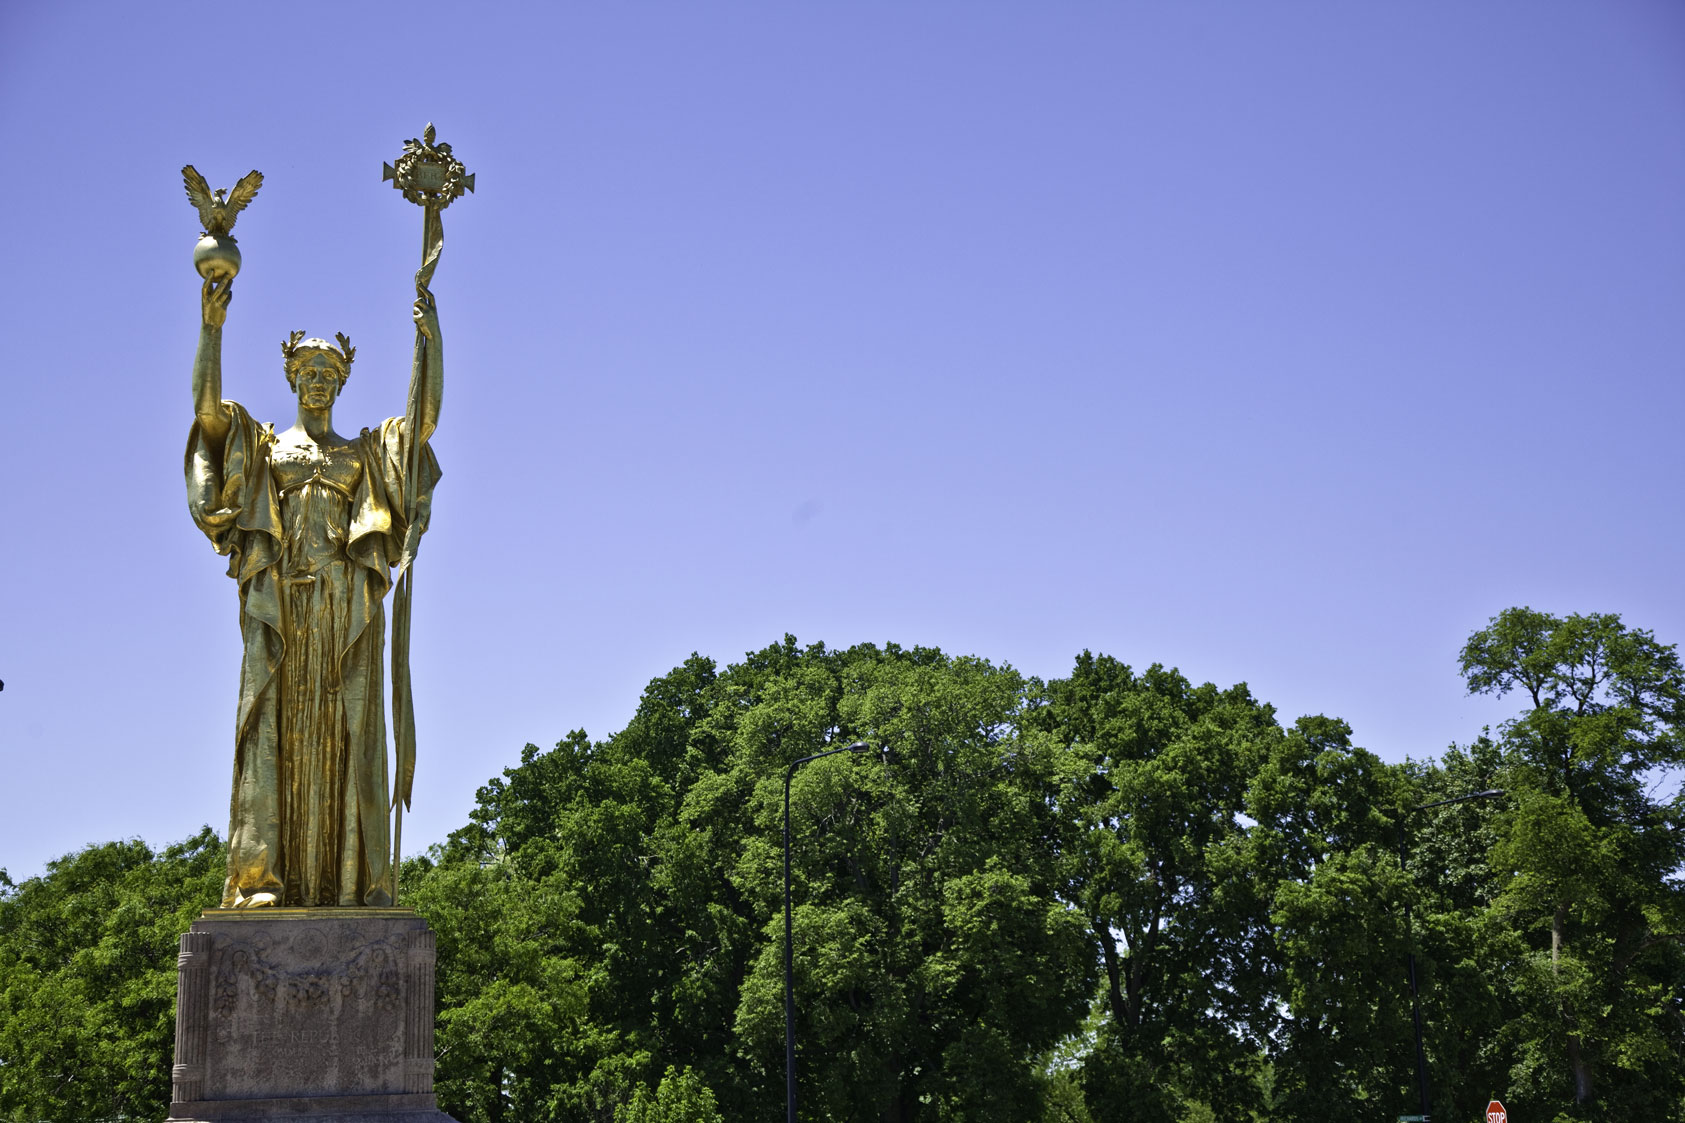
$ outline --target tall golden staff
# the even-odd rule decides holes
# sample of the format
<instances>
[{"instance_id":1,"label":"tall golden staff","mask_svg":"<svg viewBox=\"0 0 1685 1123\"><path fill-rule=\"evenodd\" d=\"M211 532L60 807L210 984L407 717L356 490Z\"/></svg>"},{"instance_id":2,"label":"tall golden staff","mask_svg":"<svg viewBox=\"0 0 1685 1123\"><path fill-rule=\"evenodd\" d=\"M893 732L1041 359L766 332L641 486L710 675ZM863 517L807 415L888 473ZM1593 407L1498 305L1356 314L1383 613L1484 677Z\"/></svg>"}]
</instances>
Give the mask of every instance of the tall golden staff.
<instances>
[{"instance_id":1,"label":"tall golden staff","mask_svg":"<svg viewBox=\"0 0 1685 1123\"><path fill-rule=\"evenodd\" d=\"M415 280L419 304L434 304L429 287L443 246L441 211L465 192L473 192L475 179L453 155L449 144L435 144L436 130L429 122L421 139L408 139L396 162L383 165L383 181L390 180L406 199L424 208L423 261ZM415 550L418 538L416 500L413 485L406 496L406 536L399 564L400 577L394 596L392 635L393 711L397 772L393 795L394 824L391 866L393 905L397 904L402 814L410 806L415 764L415 732L408 656ZM419 395L424 387L431 342L420 328L418 306L418 328L414 346L413 373L405 416L409 445L408 480L419 479L422 442L418 437Z\"/></svg>"}]
</instances>

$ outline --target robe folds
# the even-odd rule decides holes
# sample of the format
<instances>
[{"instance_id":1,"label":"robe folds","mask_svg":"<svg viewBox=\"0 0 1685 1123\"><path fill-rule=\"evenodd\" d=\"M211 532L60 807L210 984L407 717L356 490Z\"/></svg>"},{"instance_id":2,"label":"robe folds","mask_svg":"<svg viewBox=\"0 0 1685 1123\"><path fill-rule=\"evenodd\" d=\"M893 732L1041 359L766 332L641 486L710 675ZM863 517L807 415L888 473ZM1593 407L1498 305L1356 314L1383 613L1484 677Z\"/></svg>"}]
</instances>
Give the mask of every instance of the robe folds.
<instances>
[{"instance_id":1,"label":"robe folds","mask_svg":"<svg viewBox=\"0 0 1685 1123\"><path fill-rule=\"evenodd\" d=\"M240 405L224 401L231 427L218 445L194 423L184 456L188 501L193 520L229 562L227 574L238 583L242 651L223 908L236 907L257 893L273 893L280 905L390 905L392 901L386 721L384 707L385 596L392 585L391 569L425 530L439 468L430 448L413 449L405 420L392 417L334 452L339 465L357 460L354 484L319 474L282 486L272 456L277 441L272 427L258 425Z\"/></svg>"}]
</instances>

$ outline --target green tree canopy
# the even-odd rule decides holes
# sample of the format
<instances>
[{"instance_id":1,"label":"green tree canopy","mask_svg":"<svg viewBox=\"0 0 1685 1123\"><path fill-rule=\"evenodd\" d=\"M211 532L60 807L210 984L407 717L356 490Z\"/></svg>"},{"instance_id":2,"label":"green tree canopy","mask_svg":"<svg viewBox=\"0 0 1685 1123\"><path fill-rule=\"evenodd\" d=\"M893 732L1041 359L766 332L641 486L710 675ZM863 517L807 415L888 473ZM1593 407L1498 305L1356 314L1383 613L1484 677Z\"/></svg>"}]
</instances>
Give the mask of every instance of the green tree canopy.
<instances>
[{"instance_id":1,"label":"green tree canopy","mask_svg":"<svg viewBox=\"0 0 1685 1123\"><path fill-rule=\"evenodd\" d=\"M1045 1083L1038 1059L1079 1026L1095 979L1084 919L1059 898L1067 827L1056 811L1061 759L1050 741L1022 738L1019 725L1036 687L1008 668L925 649L800 647L789 638L723 671L698 657L651 683L626 730L600 743L576 733L548 753L529 747L520 764L483 789L472 821L422 870L409 899L441 928L440 961L488 959L463 973L443 966L440 1077L441 1100L465 1120L553 1115L604 1120L669 1068L690 1072L733 1119L780 1119L783 1102L781 801L785 770L795 759L861 738L888 749L890 760L838 756L801 768L791 786L799 1054L804 1115L835 1118L1022 1120L1037 1116ZM540 1015L545 985L558 985L573 1019L565 1028ZM507 954L492 951L512 930L525 934ZM484 920L451 919L451 910L486 910Z\"/></svg>"},{"instance_id":2,"label":"green tree canopy","mask_svg":"<svg viewBox=\"0 0 1685 1123\"><path fill-rule=\"evenodd\" d=\"M137 840L92 846L51 863L42 877L0 885L0 1116L8 1120L163 1119L168 1112L174 1040L174 1005L179 937L203 908L218 903L224 871L224 850L208 826L194 837L156 853Z\"/></svg>"},{"instance_id":3,"label":"green tree canopy","mask_svg":"<svg viewBox=\"0 0 1685 1123\"><path fill-rule=\"evenodd\" d=\"M1514 607L1469 637L1460 662L1471 692L1522 693L1530 705L1475 750L1497 785L1511 794L1488 855L1490 910L1521 937L1510 980L1530 1030L1514 1034L1514 1098L1526 1105L1574 1104L1570 1118L1664 1117L1685 1112L1685 792L1665 793L1670 769L1685 763L1685 675L1674 648L1608 614L1560 616Z\"/></svg>"},{"instance_id":4,"label":"green tree canopy","mask_svg":"<svg viewBox=\"0 0 1685 1123\"><path fill-rule=\"evenodd\" d=\"M1519 1118L1576 1121L1685 1117L1685 803L1678 781L1685 679L1673 648L1611 616L1560 616L1512 608L1471 636L1461 655L1468 687L1524 699L1514 719L1435 760L1384 765L1336 717L1304 716L1287 728L1243 686L1196 685L1174 670L1083 652L1068 677L1042 683L997 664L923 648L775 644L723 669L697 656L650 683L625 729L601 742L575 731L547 752L533 747L480 791L468 824L404 869L405 898L438 933L438 1092L462 1123L775 1121L783 1117L782 846L784 775L794 760L860 739L885 753L839 754L799 768L790 786L797 1020L802 1117L912 1123L1323 1121L1395 1117L1416 1103L1405 949L1417 952L1435 1118L1470 1119L1497 1092ZM163 1119L169 1094L177 936L218 895L224 852L211 831L157 852L136 841L89 847L18 886L0 876L0 1119ZM1496 787L1503 799L1428 806Z\"/></svg>"}]
</instances>

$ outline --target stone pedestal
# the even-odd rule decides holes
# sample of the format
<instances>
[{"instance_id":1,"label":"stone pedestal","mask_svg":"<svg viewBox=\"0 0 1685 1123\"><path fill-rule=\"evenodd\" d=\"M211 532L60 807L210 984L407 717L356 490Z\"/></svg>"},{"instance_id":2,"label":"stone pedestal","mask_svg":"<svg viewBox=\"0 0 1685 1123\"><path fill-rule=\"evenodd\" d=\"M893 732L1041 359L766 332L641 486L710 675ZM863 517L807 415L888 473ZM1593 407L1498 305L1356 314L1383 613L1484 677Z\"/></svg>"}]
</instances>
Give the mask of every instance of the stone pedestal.
<instances>
[{"instance_id":1,"label":"stone pedestal","mask_svg":"<svg viewBox=\"0 0 1685 1123\"><path fill-rule=\"evenodd\" d=\"M449 1123L433 1095L434 936L420 916L401 908L261 908L241 910L208 909L182 938L179 960L176 1062L173 1071L171 1123L245 1123L276 1118L361 1123Z\"/></svg>"}]
</instances>

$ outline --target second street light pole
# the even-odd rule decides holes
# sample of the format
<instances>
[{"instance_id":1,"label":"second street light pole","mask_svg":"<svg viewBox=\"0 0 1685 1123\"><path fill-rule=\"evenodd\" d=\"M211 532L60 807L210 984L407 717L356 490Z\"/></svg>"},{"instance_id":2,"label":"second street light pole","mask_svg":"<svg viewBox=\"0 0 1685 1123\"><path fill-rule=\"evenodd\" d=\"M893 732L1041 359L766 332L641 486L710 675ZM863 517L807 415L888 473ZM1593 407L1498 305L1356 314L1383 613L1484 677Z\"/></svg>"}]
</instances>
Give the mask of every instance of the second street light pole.
<instances>
[{"instance_id":1,"label":"second street light pole","mask_svg":"<svg viewBox=\"0 0 1685 1123\"><path fill-rule=\"evenodd\" d=\"M820 758L841 753L855 753L867 751L870 746L864 742L856 742L847 746L797 759L788 766L784 786L783 831L784 863L784 908L785 928L784 951L784 975L786 1034L787 1123L796 1123L796 1105L797 1099L795 1069L791 881L790 816L790 788L794 773L798 766Z\"/></svg>"},{"instance_id":2,"label":"second street light pole","mask_svg":"<svg viewBox=\"0 0 1685 1123\"><path fill-rule=\"evenodd\" d=\"M1411 997L1414 1029L1420 1120L1425 1123L1430 1120L1430 1095L1424 1045L1413 937L1413 925L1409 894L1407 890L1404 901L1404 907L1407 942L1407 970ZM1489 789L1477 793L1433 802L1408 809L1411 814L1429 809L1481 799L1497 798L1507 794L1502 789ZM1408 878L1404 815L1400 814L1398 825L1398 838L1401 870Z\"/></svg>"}]
</instances>

